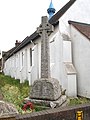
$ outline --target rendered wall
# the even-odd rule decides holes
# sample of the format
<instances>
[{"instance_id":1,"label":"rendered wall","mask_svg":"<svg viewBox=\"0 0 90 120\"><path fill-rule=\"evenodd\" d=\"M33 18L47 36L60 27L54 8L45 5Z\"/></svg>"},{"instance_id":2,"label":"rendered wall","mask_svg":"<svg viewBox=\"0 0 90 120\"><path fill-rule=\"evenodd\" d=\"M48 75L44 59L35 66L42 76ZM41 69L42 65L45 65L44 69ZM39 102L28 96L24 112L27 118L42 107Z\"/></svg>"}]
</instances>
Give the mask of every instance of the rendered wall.
<instances>
[{"instance_id":1,"label":"rendered wall","mask_svg":"<svg viewBox=\"0 0 90 120\"><path fill-rule=\"evenodd\" d=\"M84 36L79 32L78 32L72 25L70 29L71 35L72 44L73 56L73 62L75 66L77 71L77 75L78 89L78 95L90 98L90 41Z\"/></svg>"}]
</instances>

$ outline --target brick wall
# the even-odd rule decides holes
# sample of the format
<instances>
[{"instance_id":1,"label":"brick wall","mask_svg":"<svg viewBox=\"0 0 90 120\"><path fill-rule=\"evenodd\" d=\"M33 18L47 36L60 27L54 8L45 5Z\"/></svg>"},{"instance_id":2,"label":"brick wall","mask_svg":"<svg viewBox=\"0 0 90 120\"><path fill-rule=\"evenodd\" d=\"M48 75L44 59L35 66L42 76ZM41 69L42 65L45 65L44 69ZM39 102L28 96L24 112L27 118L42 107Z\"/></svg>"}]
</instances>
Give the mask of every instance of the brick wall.
<instances>
[{"instance_id":1,"label":"brick wall","mask_svg":"<svg viewBox=\"0 0 90 120\"><path fill-rule=\"evenodd\" d=\"M19 115L16 116L15 119L7 119L3 118L5 119L0 119L1 120L90 120L90 104L84 104L86 105L81 105L72 107L68 107L58 108L47 110L42 111L38 112L34 112L29 114ZM77 113L79 112L83 114L81 115L79 114L77 119ZM79 118L82 117L83 117L83 119Z\"/></svg>"}]
</instances>

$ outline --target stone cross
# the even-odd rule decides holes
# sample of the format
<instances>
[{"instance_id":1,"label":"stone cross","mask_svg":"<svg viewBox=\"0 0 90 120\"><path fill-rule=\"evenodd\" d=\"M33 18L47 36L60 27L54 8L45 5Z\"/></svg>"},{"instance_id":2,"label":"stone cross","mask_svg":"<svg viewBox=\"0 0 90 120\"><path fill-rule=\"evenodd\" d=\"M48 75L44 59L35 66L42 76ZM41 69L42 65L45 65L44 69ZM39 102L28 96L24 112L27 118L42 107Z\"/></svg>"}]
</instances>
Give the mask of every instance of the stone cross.
<instances>
[{"instance_id":1,"label":"stone cross","mask_svg":"<svg viewBox=\"0 0 90 120\"><path fill-rule=\"evenodd\" d=\"M36 103L40 105L46 104L45 105L47 104L48 106L52 105L51 106L53 105L49 103L51 103L55 104L54 106L58 105L58 106L63 104L66 100L66 95L63 99L62 92L62 90L58 80L54 78L51 78L50 73L50 57L49 53L50 55L49 46L49 36L52 31L53 33L53 29L54 29L52 25L48 23L48 19L47 16L43 16L45 17L42 17L42 21L41 25L37 28L37 32L41 37L41 78L34 81L34 82L32 86L32 88L30 92L30 101L32 101L35 105Z\"/></svg>"},{"instance_id":2,"label":"stone cross","mask_svg":"<svg viewBox=\"0 0 90 120\"><path fill-rule=\"evenodd\" d=\"M43 16L42 19L41 25L37 28L37 34L38 32L41 37L41 78L50 78L50 58L49 43L49 38L48 37L51 33L52 31L53 33L54 27L50 24L48 22L48 17L47 16Z\"/></svg>"}]
</instances>

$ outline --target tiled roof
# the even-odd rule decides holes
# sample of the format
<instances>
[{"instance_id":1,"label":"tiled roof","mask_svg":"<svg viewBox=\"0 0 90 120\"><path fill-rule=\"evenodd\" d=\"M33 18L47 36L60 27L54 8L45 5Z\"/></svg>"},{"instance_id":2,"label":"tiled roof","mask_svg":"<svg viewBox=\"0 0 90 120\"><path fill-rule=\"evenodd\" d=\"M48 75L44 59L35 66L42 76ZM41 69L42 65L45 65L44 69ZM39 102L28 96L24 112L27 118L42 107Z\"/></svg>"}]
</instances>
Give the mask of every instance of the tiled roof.
<instances>
[{"instance_id":1,"label":"tiled roof","mask_svg":"<svg viewBox=\"0 0 90 120\"><path fill-rule=\"evenodd\" d=\"M13 52L16 48L16 46L12 48L6 52L4 51L2 51L2 57L6 58L5 59L5 60L9 58L7 57L9 57L12 52L13 54Z\"/></svg>"},{"instance_id":2,"label":"tiled roof","mask_svg":"<svg viewBox=\"0 0 90 120\"><path fill-rule=\"evenodd\" d=\"M56 26L59 22L58 21L61 16L67 11L76 0L71 0L63 7L52 17L51 18L49 21L49 23L53 25L54 26ZM40 37L38 33L35 31L33 34L25 38L17 48L12 52L11 53L8 57L8 58L13 55L13 54L17 52L28 44L32 41L39 37Z\"/></svg>"},{"instance_id":3,"label":"tiled roof","mask_svg":"<svg viewBox=\"0 0 90 120\"><path fill-rule=\"evenodd\" d=\"M90 24L83 23L72 21L68 21L69 24L71 24L80 32L90 40Z\"/></svg>"}]
</instances>

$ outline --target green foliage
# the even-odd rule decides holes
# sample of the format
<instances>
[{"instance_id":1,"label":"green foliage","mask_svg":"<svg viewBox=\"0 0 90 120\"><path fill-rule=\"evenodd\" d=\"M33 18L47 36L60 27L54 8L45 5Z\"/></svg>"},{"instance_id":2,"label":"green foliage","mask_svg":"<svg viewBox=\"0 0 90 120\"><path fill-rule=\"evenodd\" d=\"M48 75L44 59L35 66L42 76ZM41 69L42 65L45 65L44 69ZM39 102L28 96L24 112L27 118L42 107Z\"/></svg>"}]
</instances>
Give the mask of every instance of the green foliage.
<instances>
[{"instance_id":1,"label":"green foliage","mask_svg":"<svg viewBox=\"0 0 90 120\"><path fill-rule=\"evenodd\" d=\"M19 80L15 80L15 79L8 76L3 76L5 75L0 74L0 90L2 93L4 97L4 101L5 100L14 104L20 113L22 113L22 111L21 107L20 107L22 102L24 98L28 97L29 89L30 88L28 82L29 81L25 81L25 83L21 83L21 85Z\"/></svg>"},{"instance_id":2,"label":"green foliage","mask_svg":"<svg viewBox=\"0 0 90 120\"><path fill-rule=\"evenodd\" d=\"M0 74L0 88L6 84L15 85L17 86L20 85L20 81L18 80L14 80L16 79L9 77L11 76L5 76L2 74Z\"/></svg>"},{"instance_id":3,"label":"green foliage","mask_svg":"<svg viewBox=\"0 0 90 120\"><path fill-rule=\"evenodd\" d=\"M70 99L70 103L69 104L70 106L75 105L81 104L90 103L90 99L84 98L86 97L77 97L79 98Z\"/></svg>"},{"instance_id":4,"label":"green foliage","mask_svg":"<svg viewBox=\"0 0 90 120\"><path fill-rule=\"evenodd\" d=\"M34 108L36 112L39 111L45 110L50 108L51 107L41 106L35 105Z\"/></svg>"},{"instance_id":5,"label":"green foliage","mask_svg":"<svg viewBox=\"0 0 90 120\"><path fill-rule=\"evenodd\" d=\"M0 74L0 93L1 91L4 97L4 100L12 103L15 105L19 112L19 113L24 114L25 113L29 113L33 111L31 110L23 111L22 108L22 106L24 98L28 97L30 91L30 87L28 81L23 82L25 83L20 83L20 81L18 80L14 80L16 79L9 77L11 76L7 76ZM48 108L44 106L39 106L35 105L34 108L33 112L34 111L40 111Z\"/></svg>"}]
</instances>

